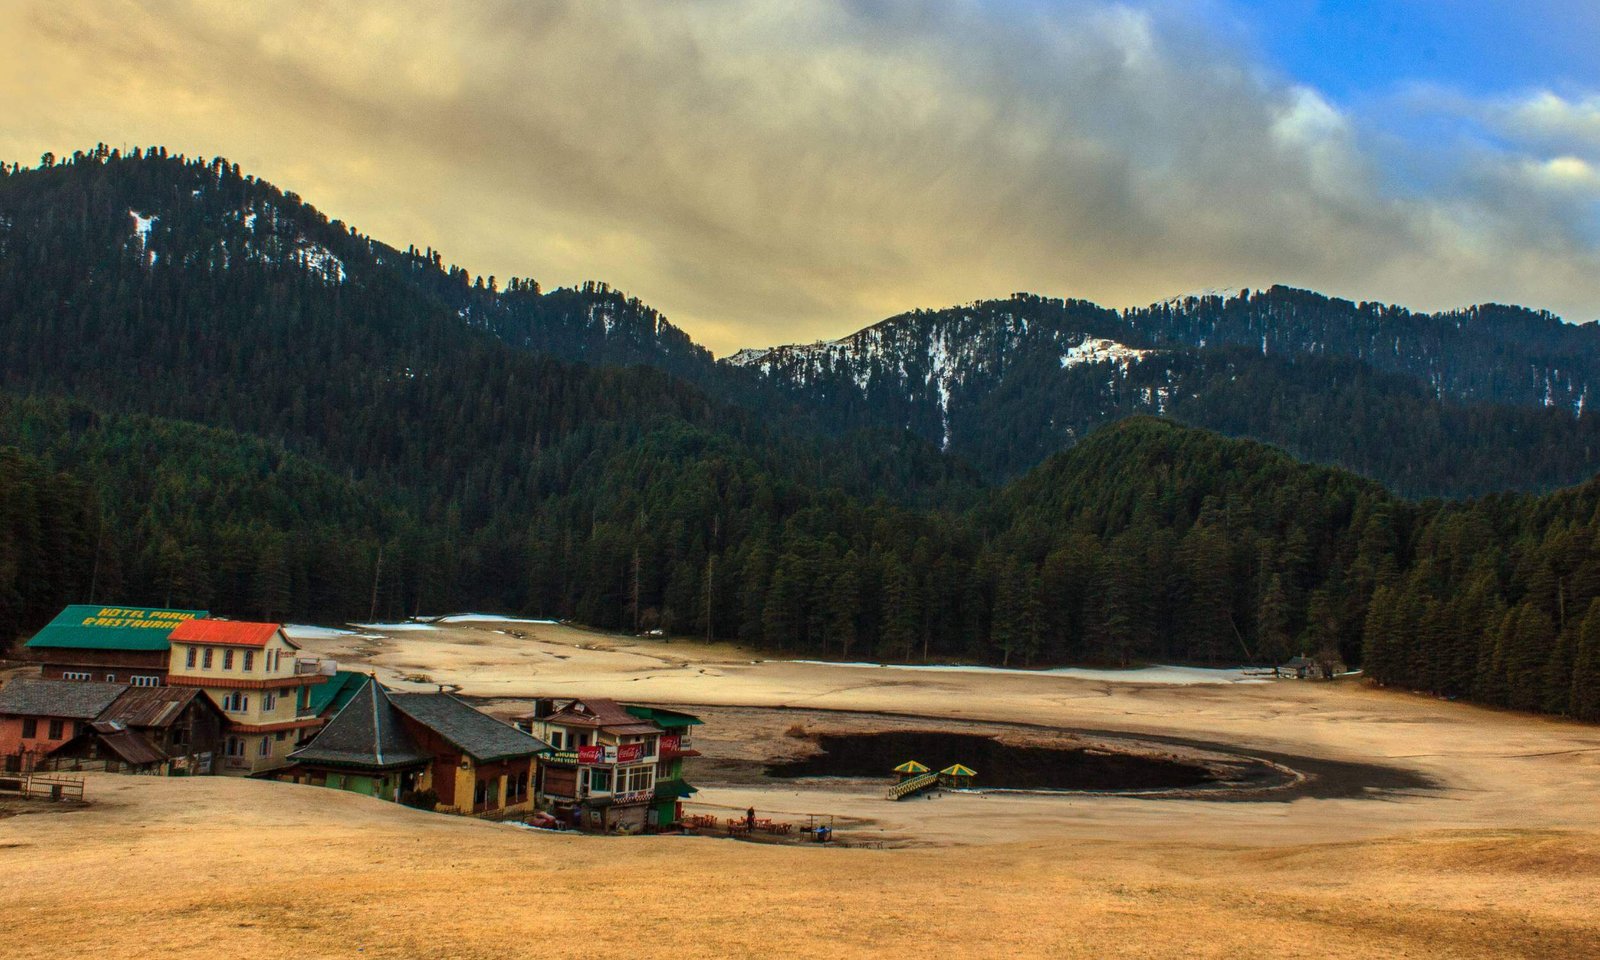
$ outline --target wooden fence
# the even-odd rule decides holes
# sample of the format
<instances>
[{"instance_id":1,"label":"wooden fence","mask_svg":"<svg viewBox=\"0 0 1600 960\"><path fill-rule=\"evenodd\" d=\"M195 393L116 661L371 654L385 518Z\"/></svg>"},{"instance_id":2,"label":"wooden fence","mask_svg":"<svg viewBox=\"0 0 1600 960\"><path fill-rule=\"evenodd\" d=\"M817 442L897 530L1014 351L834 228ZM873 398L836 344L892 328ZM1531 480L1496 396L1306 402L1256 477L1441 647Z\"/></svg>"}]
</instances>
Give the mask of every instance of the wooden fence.
<instances>
[{"instance_id":1,"label":"wooden fence","mask_svg":"<svg viewBox=\"0 0 1600 960\"><path fill-rule=\"evenodd\" d=\"M25 773L0 773L0 796L11 795L29 799L82 800L84 796L84 781L80 778L67 777L53 774Z\"/></svg>"}]
</instances>

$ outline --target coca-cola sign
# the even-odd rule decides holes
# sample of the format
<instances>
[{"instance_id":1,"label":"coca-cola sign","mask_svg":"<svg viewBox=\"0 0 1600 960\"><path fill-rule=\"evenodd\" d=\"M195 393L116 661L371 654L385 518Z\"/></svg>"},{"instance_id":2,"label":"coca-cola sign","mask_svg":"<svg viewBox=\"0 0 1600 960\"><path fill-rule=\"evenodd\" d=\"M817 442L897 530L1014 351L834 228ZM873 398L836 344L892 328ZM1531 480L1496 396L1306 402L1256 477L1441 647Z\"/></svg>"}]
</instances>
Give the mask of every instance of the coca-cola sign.
<instances>
[{"instance_id":1,"label":"coca-cola sign","mask_svg":"<svg viewBox=\"0 0 1600 960\"><path fill-rule=\"evenodd\" d=\"M644 745L641 743L621 744L616 751L616 762L624 764L640 761L644 756Z\"/></svg>"}]
</instances>

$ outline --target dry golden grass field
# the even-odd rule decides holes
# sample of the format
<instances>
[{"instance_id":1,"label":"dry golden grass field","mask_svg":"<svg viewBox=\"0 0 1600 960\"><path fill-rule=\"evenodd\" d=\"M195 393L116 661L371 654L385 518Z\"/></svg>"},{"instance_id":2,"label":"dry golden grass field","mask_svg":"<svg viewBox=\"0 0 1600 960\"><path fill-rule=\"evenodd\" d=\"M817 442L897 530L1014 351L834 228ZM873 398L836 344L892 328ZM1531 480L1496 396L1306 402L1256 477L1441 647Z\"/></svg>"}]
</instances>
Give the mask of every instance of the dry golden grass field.
<instances>
[{"instance_id":1,"label":"dry golden grass field","mask_svg":"<svg viewBox=\"0 0 1600 960\"><path fill-rule=\"evenodd\" d=\"M764 845L709 837L571 837L431 814L325 789L217 778L168 779L89 775L87 807L0 806L0 903L4 903L3 957L464 957L846 957L916 953L957 957L1533 957L1600 958L1600 728L1486 710L1341 682L1168 686L1044 676L884 670L764 661L729 646L616 639L556 626L466 622L445 629L306 641L395 685L449 684L501 711L536 693L587 694L702 708L700 810L737 810L752 804L773 817L836 814L844 839L883 841L884 849ZM1276 760L1309 775L1300 788L1221 797L962 795L889 804L872 785L776 782L748 774L765 754L798 749L786 730L937 728L943 719L1177 738Z\"/></svg>"}]
</instances>

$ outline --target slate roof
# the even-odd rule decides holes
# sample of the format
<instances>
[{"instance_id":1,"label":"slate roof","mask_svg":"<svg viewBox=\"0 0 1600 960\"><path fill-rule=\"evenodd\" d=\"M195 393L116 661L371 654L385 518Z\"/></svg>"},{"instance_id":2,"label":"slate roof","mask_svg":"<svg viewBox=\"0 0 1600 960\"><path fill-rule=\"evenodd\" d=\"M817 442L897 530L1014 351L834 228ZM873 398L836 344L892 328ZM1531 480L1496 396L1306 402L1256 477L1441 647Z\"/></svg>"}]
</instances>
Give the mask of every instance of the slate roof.
<instances>
[{"instance_id":1,"label":"slate roof","mask_svg":"<svg viewBox=\"0 0 1600 960\"><path fill-rule=\"evenodd\" d=\"M0 690L0 714L85 720L94 720L121 694L129 688L126 684L96 682L14 678Z\"/></svg>"},{"instance_id":2,"label":"slate roof","mask_svg":"<svg viewBox=\"0 0 1600 960\"><path fill-rule=\"evenodd\" d=\"M168 636L176 626L188 620L205 617L208 611L115 607L96 605L70 605L26 643L27 648L55 648L133 651L164 651L169 649Z\"/></svg>"},{"instance_id":3,"label":"slate roof","mask_svg":"<svg viewBox=\"0 0 1600 960\"><path fill-rule=\"evenodd\" d=\"M446 693L395 693L389 698L395 707L416 722L432 730L479 763L530 756L550 749L548 744L508 724L482 713L457 697Z\"/></svg>"},{"instance_id":4,"label":"slate roof","mask_svg":"<svg viewBox=\"0 0 1600 960\"><path fill-rule=\"evenodd\" d=\"M169 640L175 642L216 645L263 647L281 630L281 624L273 623L234 621L204 618L184 622L171 632Z\"/></svg>"},{"instance_id":5,"label":"slate roof","mask_svg":"<svg viewBox=\"0 0 1600 960\"><path fill-rule=\"evenodd\" d=\"M296 762L354 767L372 770L382 770L425 764L433 758L420 749L409 734L384 688L369 676L349 701L307 746L290 754L289 759Z\"/></svg>"},{"instance_id":6,"label":"slate roof","mask_svg":"<svg viewBox=\"0 0 1600 960\"><path fill-rule=\"evenodd\" d=\"M187 707L197 698L207 699L201 688L185 686L137 687L130 686L109 705L98 717L99 721L118 723L128 727L166 727L179 718Z\"/></svg>"}]
</instances>

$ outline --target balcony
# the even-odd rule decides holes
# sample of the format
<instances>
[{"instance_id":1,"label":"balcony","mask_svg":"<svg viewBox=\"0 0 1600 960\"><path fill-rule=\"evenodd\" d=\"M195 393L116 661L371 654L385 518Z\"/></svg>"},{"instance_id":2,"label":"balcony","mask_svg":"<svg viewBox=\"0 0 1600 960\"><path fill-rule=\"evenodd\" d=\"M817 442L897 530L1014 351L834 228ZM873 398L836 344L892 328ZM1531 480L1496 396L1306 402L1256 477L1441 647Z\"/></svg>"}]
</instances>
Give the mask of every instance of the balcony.
<instances>
[{"instance_id":1,"label":"balcony","mask_svg":"<svg viewBox=\"0 0 1600 960\"><path fill-rule=\"evenodd\" d=\"M332 677L337 673L337 661L327 658L297 658L294 662L294 672L296 676L315 676Z\"/></svg>"}]
</instances>

